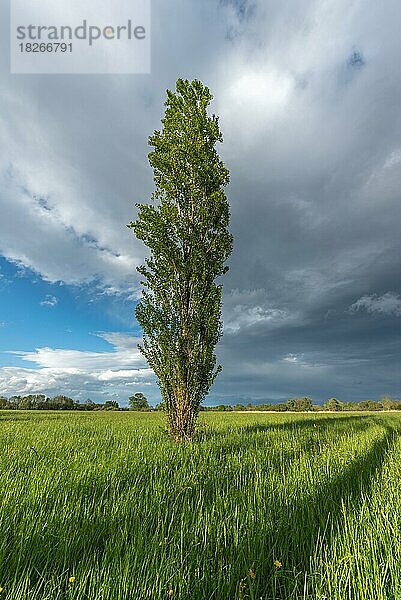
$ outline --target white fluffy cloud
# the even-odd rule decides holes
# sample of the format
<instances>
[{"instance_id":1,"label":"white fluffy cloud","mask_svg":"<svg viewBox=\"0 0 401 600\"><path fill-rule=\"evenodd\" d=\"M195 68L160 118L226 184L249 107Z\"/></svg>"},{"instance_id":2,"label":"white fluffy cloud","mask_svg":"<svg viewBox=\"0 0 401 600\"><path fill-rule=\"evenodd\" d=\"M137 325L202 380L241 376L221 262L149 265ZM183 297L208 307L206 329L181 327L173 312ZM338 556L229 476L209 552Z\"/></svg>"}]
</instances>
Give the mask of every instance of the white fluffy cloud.
<instances>
[{"instance_id":1,"label":"white fluffy cloud","mask_svg":"<svg viewBox=\"0 0 401 600\"><path fill-rule=\"evenodd\" d=\"M0 394L6 395L36 393L41 392L51 395L65 392L77 399L85 399L89 396L97 398L112 396L125 401L132 392L146 386L150 391L150 397L154 397L153 383L154 377L137 348L138 339L122 333L108 333L99 335L113 346L113 350L108 352L91 352L46 348L39 348L32 352L12 352L22 359L33 364L35 368L17 367L4 367L0 369Z\"/></svg>"}]
</instances>

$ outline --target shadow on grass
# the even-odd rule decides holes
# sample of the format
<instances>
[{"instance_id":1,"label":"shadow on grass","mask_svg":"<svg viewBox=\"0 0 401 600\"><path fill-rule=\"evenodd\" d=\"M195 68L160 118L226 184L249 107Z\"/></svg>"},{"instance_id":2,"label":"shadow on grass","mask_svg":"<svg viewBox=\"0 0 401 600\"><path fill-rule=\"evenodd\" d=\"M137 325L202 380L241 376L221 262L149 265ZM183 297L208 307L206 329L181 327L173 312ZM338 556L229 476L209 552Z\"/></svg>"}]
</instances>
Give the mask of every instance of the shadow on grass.
<instances>
[{"instance_id":1,"label":"shadow on grass","mask_svg":"<svg viewBox=\"0 0 401 600\"><path fill-rule=\"evenodd\" d=\"M334 417L315 421L310 419L304 419L293 422L266 424L255 424L242 426L228 431L213 431L205 430L204 435L198 440L212 444L219 460L237 453L265 447L267 451L270 446L276 446L275 434L288 433L296 435L299 431L302 443L298 443L294 451L287 453L290 455L301 451L318 452L323 441L324 445L332 442L334 436L339 437L347 433L361 433L369 429L373 425L382 422L371 416L361 417ZM248 443L244 447L244 437ZM270 434L265 436L262 434Z\"/></svg>"},{"instance_id":2,"label":"shadow on grass","mask_svg":"<svg viewBox=\"0 0 401 600\"><path fill-rule=\"evenodd\" d=\"M364 415L362 416L328 416L317 418L310 417L308 418L300 418L281 423L263 424L256 423L251 425L246 425L240 428L246 433L257 433L267 431L294 431L303 430L309 428L317 428L321 430L331 429L335 425L344 424L345 427L351 425L356 429L365 429L367 421L371 423L374 418L370 415Z\"/></svg>"},{"instance_id":3,"label":"shadow on grass","mask_svg":"<svg viewBox=\"0 0 401 600\"><path fill-rule=\"evenodd\" d=\"M328 548L334 536L341 534L342 522L342 504L351 505L357 512L364 494L365 498L371 492L376 477L383 465L389 448L393 443L399 428L384 415L369 415L352 416L344 415L314 418L310 416L286 422L272 423L253 423L232 428L229 432L222 430L207 433L206 441L214 440L214 448L220 461L244 450L244 436L247 441L246 450L266 448L266 453L275 441L274 433L300 433L300 442L293 453L285 457L289 463L301 453L317 454L320 450L319 441L326 450L329 444L335 449L333 442L337 438L343 440L346 433L362 433L375 426L380 426L382 431L362 456L357 457L329 480L307 491L300 489L295 499L281 506L272 506L272 510L261 511L265 521L251 525L245 536L244 543L238 547L236 562L245 571L237 572L237 582L223 582L208 596L209 600L238 599L288 600L295 599L311 600L315 597L304 593L304 579L310 577L310 557L316 555L317 544L321 543ZM257 575L254 580L249 577L249 568L254 564ZM275 569L274 559L279 559L283 565L283 569ZM193 597L200 598L200 590L196 589ZM230 561L230 549L229 553L222 563ZM230 435L238 432L238 437L231 439ZM242 592L238 585L243 584Z\"/></svg>"},{"instance_id":4,"label":"shadow on grass","mask_svg":"<svg viewBox=\"0 0 401 600\"><path fill-rule=\"evenodd\" d=\"M395 438L395 428L380 421L380 425L385 429L384 435L373 443L368 453L352 462L345 470L325 484L309 493L304 495L286 507L286 516L278 521L269 533L269 546L265 548L265 556L261 557L261 571L258 582L255 586L256 597L265 600L297 598L314 598L304 594L305 575L309 575L310 565L310 557L316 553L317 544L322 542L325 546L329 546L333 536L340 534L342 525L342 504L351 505L356 512L360 504L362 494L366 497L371 491L377 474L382 467L387 453ZM278 557L283 565L284 570L274 573L273 562Z\"/></svg>"},{"instance_id":5,"label":"shadow on grass","mask_svg":"<svg viewBox=\"0 0 401 600\"><path fill-rule=\"evenodd\" d=\"M247 424L237 424L228 428L216 429L208 424L202 423L197 429L195 441L204 441L212 439L226 438L234 433L242 434L247 433L251 434L255 433L279 431L293 431L302 430L310 428L317 428L321 430L330 428L334 425L342 424L353 425L357 429L362 429L366 428L366 423L377 422L377 415L363 415L353 416L347 415L337 416L327 415L316 417L312 413L307 417L301 417L295 414L291 414L292 419L284 422L257 423ZM252 417L257 417L256 413L252 413Z\"/></svg>"}]
</instances>

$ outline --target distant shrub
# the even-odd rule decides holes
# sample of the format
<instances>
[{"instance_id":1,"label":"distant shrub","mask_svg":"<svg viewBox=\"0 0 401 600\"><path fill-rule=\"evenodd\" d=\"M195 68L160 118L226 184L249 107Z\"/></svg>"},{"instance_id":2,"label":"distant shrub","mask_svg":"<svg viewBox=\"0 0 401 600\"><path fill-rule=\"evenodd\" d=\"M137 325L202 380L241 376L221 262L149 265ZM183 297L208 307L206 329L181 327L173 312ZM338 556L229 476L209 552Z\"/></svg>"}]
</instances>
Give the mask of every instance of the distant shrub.
<instances>
[{"instance_id":1,"label":"distant shrub","mask_svg":"<svg viewBox=\"0 0 401 600\"><path fill-rule=\"evenodd\" d=\"M344 404L337 399L335 398L331 398L324 403L324 407L326 410L333 411L339 411L343 410Z\"/></svg>"},{"instance_id":2,"label":"distant shrub","mask_svg":"<svg viewBox=\"0 0 401 600\"><path fill-rule=\"evenodd\" d=\"M113 400L107 400L103 405L102 409L105 410L113 411L114 410L119 410L119 405L117 401Z\"/></svg>"},{"instance_id":3,"label":"distant shrub","mask_svg":"<svg viewBox=\"0 0 401 600\"><path fill-rule=\"evenodd\" d=\"M312 411L312 402L310 398L308 397L296 397L294 398L290 398L287 402L287 409L293 411Z\"/></svg>"}]
</instances>

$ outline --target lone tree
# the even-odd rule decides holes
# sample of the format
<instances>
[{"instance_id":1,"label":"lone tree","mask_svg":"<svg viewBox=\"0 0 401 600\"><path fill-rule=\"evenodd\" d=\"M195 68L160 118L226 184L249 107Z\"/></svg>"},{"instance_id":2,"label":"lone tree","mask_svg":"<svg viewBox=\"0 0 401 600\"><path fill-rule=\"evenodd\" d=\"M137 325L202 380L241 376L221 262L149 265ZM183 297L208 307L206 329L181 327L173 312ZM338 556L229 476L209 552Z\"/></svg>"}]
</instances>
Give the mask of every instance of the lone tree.
<instances>
[{"instance_id":1,"label":"lone tree","mask_svg":"<svg viewBox=\"0 0 401 600\"><path fill-rule=\"evenodd\" d=\"M134 395L129 397L128 401L129 407L132 410L142 411L143 410L150 410L150 407L147 399L143 393L135 393Z\"/></svg>"},{"instance_id":2,"label":"lone tree","mask_svg":"<svg viewBox=\"0 0 401 600\"><path fill-rule=\"evenodd\" d=\"M222 287L214 282L217 277L227 272L228 268L225 263L232 251L232 237L228 229L230 213L224 190L229 181L229 173L217 153L215 144L223 141L216 115L209 116L207 109L213 97L209 89L200 82L178 79L175 92L167 91L166 109L161 131L155 131L148 143L154 149L147 155L154 172L155 191L152 197L153 204L138 204L138 219L128 225L150 250L150 255L138 269L143 278L143 294L135 312L144 333L141 351L156 375L166 410L170 432L176 441L192 440L200 406L221 368L217 363L214 349L221 335L221 309Z\"/></svg>"}]
</instances>

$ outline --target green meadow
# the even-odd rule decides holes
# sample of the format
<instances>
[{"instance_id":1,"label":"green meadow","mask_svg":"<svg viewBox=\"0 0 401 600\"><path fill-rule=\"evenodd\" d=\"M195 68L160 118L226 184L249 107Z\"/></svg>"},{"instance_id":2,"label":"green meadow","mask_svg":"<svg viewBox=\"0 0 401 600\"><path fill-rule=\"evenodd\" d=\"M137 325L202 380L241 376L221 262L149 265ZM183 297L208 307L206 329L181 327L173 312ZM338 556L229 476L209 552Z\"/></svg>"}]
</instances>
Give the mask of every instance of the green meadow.
<instances>
[{"instance_id":1,"label":"green meadow","mask_svg":"<svg viewBox=\"0 0 401 600\"><path fill-rule=\"evenodd\" d=\"M315 414L201 414L197 442L177 445L167 436L162 414L125 412L74 413L1 411L0 415L0 600L124 600L169 599L192 600L293 599L362 600L401 599L401 414Z\"/></svg>"}]
</instances>

